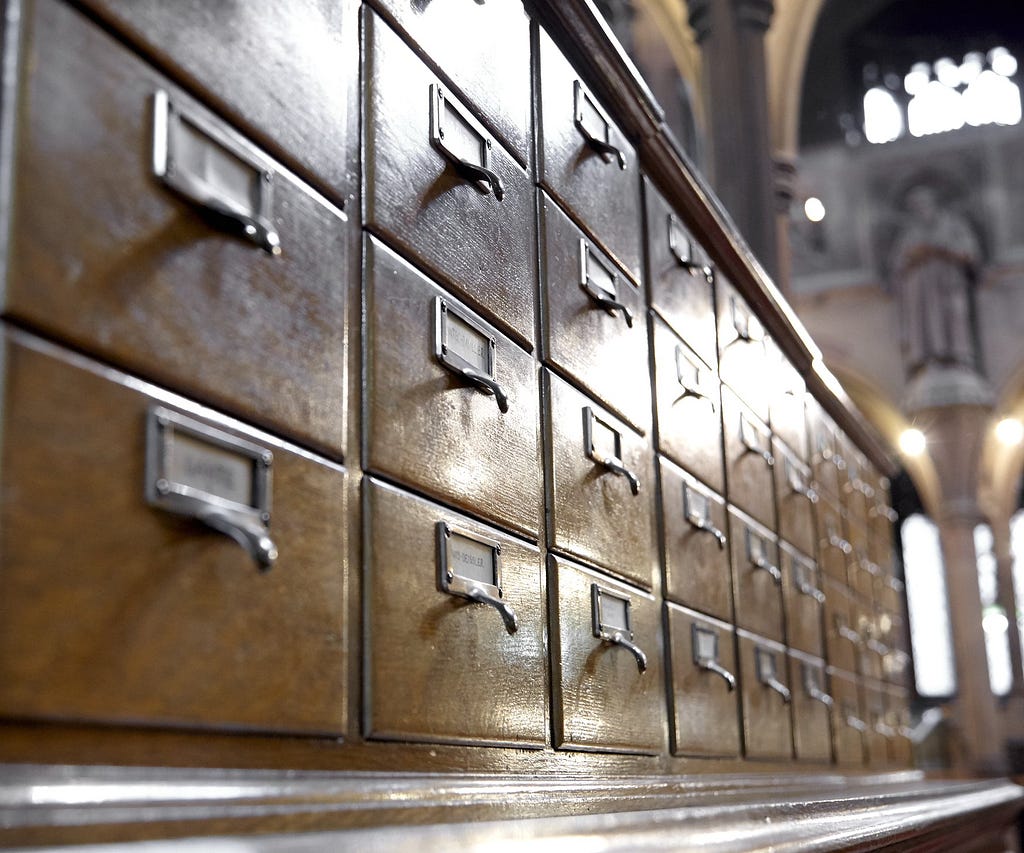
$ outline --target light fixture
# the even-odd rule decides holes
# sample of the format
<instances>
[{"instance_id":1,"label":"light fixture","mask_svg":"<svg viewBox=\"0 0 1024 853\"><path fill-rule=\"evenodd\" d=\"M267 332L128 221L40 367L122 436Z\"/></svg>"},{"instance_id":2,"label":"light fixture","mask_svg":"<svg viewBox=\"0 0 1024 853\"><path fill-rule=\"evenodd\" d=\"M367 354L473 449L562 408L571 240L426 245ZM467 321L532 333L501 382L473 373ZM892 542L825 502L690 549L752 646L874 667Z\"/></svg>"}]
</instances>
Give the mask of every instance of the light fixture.
<instances>
[{"instance_id":1,"label":"light fixture","mask_svg":"<svg viewBox=\"0 0 1024 853\"><path fill-rule=\"evenodd\" d=\"M815 223L820 222L824 219L826 212L824 205L821 200L816 197L808 197L804 204L804 211L808 220Z\"/></svg>"},{"instance_id":2,"label":"light fixture","mask_svg":"<svg viewBox=\"0 0 1024 853\"><path fill-rule=\"evenodd\" d=\"M920 456L925 451L927 444L926 437L922 431L914 427L911 427L904 430L899 437L899 446L902 453L907 456L912 457Z\"/></svg>"},{"instance_id":3,"label":"light fixture","mask_svg":"<svg viewBox=\"0 0 1024 853\"><path fill-rule=\"evenodd\" d=\"M995 425L995 433L997 438L1003 446L1012 447L1019 445L1024 438L1024 425L1019 419L1011 417L1004 417Z\"/></svg>"}]
</instances>

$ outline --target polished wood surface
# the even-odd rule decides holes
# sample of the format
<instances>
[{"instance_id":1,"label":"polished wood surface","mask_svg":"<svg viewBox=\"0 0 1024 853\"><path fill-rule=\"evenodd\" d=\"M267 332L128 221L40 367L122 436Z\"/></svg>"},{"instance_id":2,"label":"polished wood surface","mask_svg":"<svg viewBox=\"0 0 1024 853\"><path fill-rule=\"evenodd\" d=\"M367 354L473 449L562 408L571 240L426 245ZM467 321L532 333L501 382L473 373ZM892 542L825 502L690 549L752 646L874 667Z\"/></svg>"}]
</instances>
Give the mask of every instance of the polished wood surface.
<instances>
[{"instance_id":1,"label":"polished wood surface","mask_svg":"<svg viewBox=\"0 0 1024 853\"><path fill-rule=\"evenodd\" d=\"M494 329L374 238L367 237L364 246L365 290L367 319L365 377L365 468L421 489L433 496L536 538L542 519L542 490L538 371L533 359L510 339ZM438 355L439 299L453 316L478 326L465 331L479 347L494 339L493 375L506 399L507 411L502 412L494 395L443 365Z\"/></svg>"},{"instance_id":2,"label":"polished wood surface","mask_svg":"<svg viewBox=\"0 0 1024 853\"><path fill-rule=\"evenodd\" d=\"M658 754L665 751L667 728L660 609L654 596L563 558L548 556L548 572L551 606L551 636L554 746L564 749L599 750ZM633 641L647 657L644 669L626 647L595 637L593 626L593 589L594 585L628 599Z\"/></svg>"},{"instance_id":3,"label":"polished wood surface","mask_svg":"<svg viewBox=\"0 0 1024 853\"><path fill-rule=\"evenodd\" d=\"M42 0L29 6L24 59L30 70L22 76L13 209L5 303L6 313L116 364L341 458L345 449L346 306L347 220L340 212L255 150L253 156L273 173L271 222L281 237L281 254L276 256L231 232L205 210L182 199L153 177L154 93L165 90L176 107L236 138L227 126L64 3Z\"/></svg>"},{"instance_id":4,"label":"polished wood surface","mask_svg":"<svg viewBox=\"0 0 1024 853\"><path fill-rule=\"evenodd\" d=\"M366 525L364 584L365 608L365 728L369 738L540 747L546 743L545 597L541 558L536 548L444 508L368 478L362 482ZM444 523L470 537L479 537L500 545L500 599L515 611L518 628L510 634L496 608L439 590L439 524Z\"/></svg>"},{"instance_id":5,"label":"polished wood surface","mask_svg":"<svg viewBox=\"0 0 1024 853\"><path fill-rule=\"evenodd\" d=\"M364 183L365 226L414 257L433 275L493 323L525 344L534 341L534 307L536 287L536 250L533 191L528 173L495 139L489 145L490 167L505 187L501 200L460 175L455 166L431 143L431 87L444 85L383 20L365 6L362 11L364 42ZM446 90L445 95L465 120L476 122L471 109ZM477 130L485 141L491 137L481 128Z\"/></svg>"},{"instance_id":6,"label":"polished wood surface","mask_svg":"<svg viewBox=\"0 0 1024 853\"><path fill-rule=\"evenodd\" d=\"M727 498L770 530L776 530L775 487L773 469L775 461L771 454L772 445L770 429L727 388L722 387L722 412L726 473L728 485Z\"/></svg>"},{"instance_id":7,"label":"polished wood surface","mask_svg":"<svg viewBox=\"0 0 1024 853\"><path fill-rule=\"evenodd\" d=\"M735 591L736 625L779 642L784 640L783 582L777 538L769 530L735 508L729 507L729 532Z\"/></svg>"},{"instance_id":8,"label":"polished wood surface","mask_svg":"<svg viewBox=\"0 0 1024 853\"><path fill-rule=\"evenodd\" d=\"M783 590L788 646L821 658L825 652L822 632L823 602L818 598L825 598L821 579L815 563L783 540L779 545L780 567L783 577Z\"/></svg>"},{"instance_id":9,"label":"polished wood surface","mask_svg":"<svg viewBox=\"0 0 1024 853\"><path fill-rule=\"evenodd\" d=\"M831 760L830 706L827 702L827 683L823 660L790 653L788 661L792 694L792 710L794 753L797 760L827 765Z\"/></svg>"},{"instance_id":10,"label":"polished wood surface","mask_svg":"<svg viewBox=\"0 0 1024 853\"><path fill-rule=\"evenodd\" d=\"M864 711L855 676L830 666L828 670L830 688L833 699L832 716L833 753L836 763L841 767L859 767L865 764L865 737L866 723L864 719Z\"/></svg>"},{"instance_id":11,"label":"polished wood surface","mask_svg":"<svg viewBox=\"0 0 1024 853\"><path fill-rule=\"evenodd\" d=\"M817 537L815 511L818 497L811 487L811 470L786 446L775 438L772 443L772 452L775 463L773 467L779 536L797 547L806 554L815 555Z\"/></svg>"},{"instance_id":12,"label":"polished wood surface","mask_svg":"<svg viewBox=\"0 0 1024 853\"><path fill-rule=\"evenodd\" d=\"M792 726L789 702L780 692L761 680L758 668L758 655L770 657L774 663L775 677L781 686L791 692L794 687L790 682L786 651L782 645L739 631L737 638L740 666L740 683L742 691L743 733L744 750L747 757L785 759L792 755Z\"/></svg>"},{"instance_id":13,"label":"polished wood surface","mask_svg":"<svg viewBox=\"0 0 1024 853\"><path fill-rule=\"evenodd\" d=\"M538 200L541 255L542 353L544 360L573 377L604 405L608 406L642 432L648 432L651 418L650 380L646 319L642 292L592 241L588 240L549 196L539 190ZM596 287L614 286L613 299L626 308L606 308L584 287L583 270L594 279Z\"/></svg>"},{"instance_id":14,"label":"polished wood surface","mask_svg":"<svg viewBox=\"0 0 1024 853\"><path fill-rule=\"evenodd\" d=\"M346 591L345 470L159 390L17 332L4 338L6 381L4 401L2 524L4 530L0 584L0 712L5 717L340 735L346 731L345 679L349 647L343 619ZM279 550L278 563L263 574L239 544L196 521L148 506L145 500L146 414L157 403L255 443L273 453L272 514L268 530Z\"/></svg>"}]
</instances>

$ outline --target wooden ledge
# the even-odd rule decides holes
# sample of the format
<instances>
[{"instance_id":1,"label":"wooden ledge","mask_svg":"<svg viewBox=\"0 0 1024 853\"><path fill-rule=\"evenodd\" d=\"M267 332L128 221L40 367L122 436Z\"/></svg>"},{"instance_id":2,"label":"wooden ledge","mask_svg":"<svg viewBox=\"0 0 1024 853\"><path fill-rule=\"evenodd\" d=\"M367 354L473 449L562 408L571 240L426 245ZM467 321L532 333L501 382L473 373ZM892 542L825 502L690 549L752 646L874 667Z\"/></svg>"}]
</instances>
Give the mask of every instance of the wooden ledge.
<instances>
[{"instance_id":1,"label":"wooden ledge","mask_svg":"<svg viewBox=\"0 0 1024 853\"><path fill-rule=\"evenodd\" d=\"M880 844L911 850L942 837L944 849L968 850L983 834L996 835L1012 822L1024 802L1024 790L1008 781L930 781L913 772L848 777L837 774L771 774L604 778L562 777L531 779L507 776L307 772L9 765L0 768L0 845L120 842L201 836L200 848L210 851L217 836L234 851L393 850L475 849L502 843L502 850L574 845L589 838L597 849L661 850L697 847L706 851L876 849Z\"/></svg>"}]
</instances>

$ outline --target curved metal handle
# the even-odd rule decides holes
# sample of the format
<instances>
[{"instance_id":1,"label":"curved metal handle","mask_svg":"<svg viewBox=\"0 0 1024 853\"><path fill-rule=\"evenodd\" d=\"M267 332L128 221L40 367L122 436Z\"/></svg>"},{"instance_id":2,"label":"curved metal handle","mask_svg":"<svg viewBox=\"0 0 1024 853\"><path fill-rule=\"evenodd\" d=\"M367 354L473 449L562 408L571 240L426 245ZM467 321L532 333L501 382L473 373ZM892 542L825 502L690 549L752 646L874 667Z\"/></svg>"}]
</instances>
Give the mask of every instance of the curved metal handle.
<instances>
[{"instance_id":1,"label":"curved metal handle","mask_svg":"<svg viewBox=\"0 0 1024 853\"><path fill-rule=\"evenodd\" d=\"M834 704L834 698L816 686L808 685L807 688L807 695L813 700L821 703L830 709Z\"/></svg>"},{"instance_id":2,"label":"curved metal handle","mask_svg":"<svg viewBox=\"0 0 1024 853\"><path fill-rule=\"evenodd\" d=\"M782 580L782 575L780 569L771 563L763 556L758 556L751 561L756 569L763 570L768 573L776 584L780 584Z\"/></svg>"},{"instance_id":3,"label":"curved metal handle","mask_svg":"<svg viewBox=\"0 0 1024 853\"><path fill-rule=\"evenodd\" d=\"M847 726L854 729L859 732L863 733L867 731L867 726L865 722L856 717L851 714L847 714L845 718L845 722Z\"/></svg>"},{"instance_id":4,"label":"curved metal handle","mask_svg":"<svg viewBox=\"0 0 1024 853\"><path fill-rule=\"evenodd\" d=\"M212 529L229 537L243 547L255 561L260 572L266 572L272 567L278 556L277 547L262 524L217 507L208 507L198 511L194 517Z\"/></svg>"},{"instance_id":5,"label":"curved metal handle","mask_svg":"<svg viewBox=\"0 0 1024 853\"><path fill-rule=\"evenodd\" d=\"M483 392L493 395L500 411L503 415L509 411L508 398L496 380L472 367L467 365L456 367L458 373L474 384Z\"/></svg>"},{"instance_id":6,"label":"curved metal handle","mask_svg":"<svg viewBox=\"0 0 1024 853\"><path fill-rule=\"evenodd\" d=\"M717 540L720 549L724 549L727 544L727 536L720 530L708 519L701 519L698 521L692 518L688 518L691 525L700 530L710 534Z\"/></svg>"},{"instance_id":7,"label":"curved metal handle","mask_svg":"<svg viewBox=\"0 0 1024 853\"><path fill-rule=\"evenodd\" d=\"M797 587L800 593L810 596L817 602L821 604L825 604L826 598L824 592L806 581L804 580L798 582Z\"/></svg>"},{"instance_id":8,"label":"curved metal handle","mask_svg":"<svg viewBox=\"0 0 1024 853\"><path fill-rule=\"evenodd\" d=\"M621 460L614 456L610 457L605 456L600 460L602 465L609 471L619 476L625 477L629 483L631 491L634 496L639 494L640 484L638 477L632 471L627 468Z\"/></svg>"},{"instance_id":9,"label":"curved metal handle","mask_svg":"<svg viewBox=\"0 0 1024 853\"><path fill-rule=\"evenodd\" d=\"M468 180L476 182L485 193L489 191L493 192L495 199L500 202L504 198L505 191L503 183L497 174L483 166L458 158L452 157L451 161L459 173Z\"/></svg>"},{"instance_id":10,"label":"curved metal handle","mask_svg":"<svg viewBox=\"0 0 1024 853\"><path fill-rule=\"evenodd\" d=\"M774 466L775 462L775 459L772 453L768 450L764 450L751 444L745 444L745 453L752 453L761 457L768 466Z\"/></svg>"},{"instance_id":11,"label":"curved metal handle","mask_svg":"<svg viewBox=\"0 0 1024 853\"><path fill-rule=\"evenodd\" d=\"M509 634L514 634L518 629L518 618L513 608L501 599L491 595L480 587L475 586L466 591L465 596L474 601L491 606L498 611Z\"/></svg>"},{"instance_id":12,"label":"curved metal handle","mask_svg":"<svg viewBox=\"0 0 1024 853\"><path fill-rule=\"evenodd\" d=\"M698 389L683 386L684 390L672 403L673 406L685 399L690 398L706 401L710 407L712 412L718 411L714 398Z\"/></svg>"},{"instance_id":13,"label":"curved metal handle","mask_svg":"<svg viewBox=\"0 0 1024 853\"><path fill-rule=\"evenodd\" d=\"M630 640L622 632L616 632L608 638L608 642L621 646L631 652L635 658L639 672L644 672L647 668L647 657L641 648Z\"/></svg>"},{"instance_id":14,"label":"curved metal handle","mask_svg":"<svg viewBox=\"0 0 1024 853\"><path fill-rule=\"evenodd\" d=\"M243 237L273 255L281 255L280 237L268 221L249 213L227 200L211 196L205 187L189 174L180 170L174 175L178 190L195 203L239 228Z\"/></svg>"},{"instance_id":15,"label":"curved metal handle","mask_svg":"<svg viewBox=\"0 0 1024 853\"><path fill-rule=\"evenodd\" d=\"M829 537L829 545L838 549L844 554L850 554L852 551L852 547L849 542L838 535L833 533Z\"/></svg>"},{"instance_id":16,"label":"curved metal handle","mask_svg":"<svg viewBox=\"0 0 1024 853\"><path fill-rule=\"evenodd\" d=\"M702 669L716 674L726 681L730 693L736 689L737 683L735 676L723 667L716 661L702 661L698 662L698 666Z\"/></svg>"},{"instance_id":17,"label":"curved metal handle","mask_svg":"<svg viewBox=\"0 0 1024 853\"><path fill-rule=\"evenodd\" d=\"M603 292L598 288L592 285L590 276L588 274L585 290L596 305L611 313L617 310L621 311L626 323L629 328L633 328L633 315L627 307L622 303Z\"/></svg>"},{"instance_id":18,"label":"curved metal handle","mask_svg":"<svg viewBox=\"0 0 1024 853\"><path fill-rule=\"evenodd\" d=\"M856 631L849 626L845 625L838 625L837 632L840 637L849 641L854 645L859 647L861 644L861 637Z\"/></svg>"},{"instance_id":19,"label":"curved metal handle","mask_svg":"<svg viewBox=\"0 0 1024 853\"><path fill-rule=\"evenodd\" d=\"M805 498L813 504L817 504L819 500L817 492L811 487L801 482L795 483L791 482L791 488L794 493Z\"/></svg>"},{"instance_id":20,"label":"curved metal handle","mask_svg":"<svg viewBox=\"0 0 1024 853\"><path fill-rule=\"evenodd\" d=\"M588 145L596 151L604 155L610 155L617 159L620 170L626 170L627 164L624 153L617 147L610 143L595 137L588 133L584 135Z\"/></svg>"},{"instance_id":21,"label":"curved metal handle","mask_svg":"<svg viewBox=\"0 0 1024 853\"><path fill-rule=\"evenodd\" d=\"M773 677L773 678L761 682L767 687L779 694L785 704L790 704L792 696L789 689L777 679Z\"/></svg>"}]
</instances>

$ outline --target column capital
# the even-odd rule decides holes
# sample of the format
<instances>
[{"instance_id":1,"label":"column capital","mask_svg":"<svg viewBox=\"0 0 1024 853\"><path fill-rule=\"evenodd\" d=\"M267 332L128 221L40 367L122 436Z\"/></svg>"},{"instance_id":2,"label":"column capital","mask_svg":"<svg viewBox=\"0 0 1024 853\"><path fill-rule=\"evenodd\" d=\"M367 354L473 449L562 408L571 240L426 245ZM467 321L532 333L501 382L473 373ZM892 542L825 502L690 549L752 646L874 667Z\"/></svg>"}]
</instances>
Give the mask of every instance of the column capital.
<instances>
[{"instance_id":1,"label":"column capital","mask_svg":"<svg viewBox=\"0 0 1024 853\"><path fill-rule=\"evenodd\" d=\"M689 24L694 30L698 44L702 42L712 33L712 6L719 4L726 4L730 14L734 19L738 27L746 28L764 33L770 25L774 10L774 0L688 0Z\"/></svg>"},{"instance_id":2,"label":"column capital","mask_svg":"<svg viewBox=\"0 0 1024 853\"><path fill-rule=\"evenodd\" d=\"M734 5L739 23L753 29L758 29L764 32L769 28L774 11L774 0L733 0Z\"/></svg>"}]
</instances>

